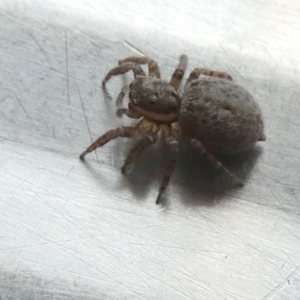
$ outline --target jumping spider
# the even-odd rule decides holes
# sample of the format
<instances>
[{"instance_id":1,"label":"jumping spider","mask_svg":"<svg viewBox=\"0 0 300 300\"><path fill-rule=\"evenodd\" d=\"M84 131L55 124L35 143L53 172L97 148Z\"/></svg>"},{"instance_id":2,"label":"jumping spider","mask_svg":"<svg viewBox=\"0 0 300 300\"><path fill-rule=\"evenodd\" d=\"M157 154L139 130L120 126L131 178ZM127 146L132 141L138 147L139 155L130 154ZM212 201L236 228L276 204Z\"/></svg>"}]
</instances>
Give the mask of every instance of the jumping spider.
<instances>
[{"instance_id":1,"label":"jumping spider","mask_svg":"<svg viewBox=\"0 0 300 300\"><path fill-rule=\"evenodd\" d=\"M244 150L250 147L256 142L265 140L263 120L259 107L247 90L233 82L229 74L222 72L212 71L208 69L196 68L192 71L186 82L183 94L179 96L178 89L187 67L187 55L181 55L179 63L171 78L170 83L161 79L158 65L155 61L147 57L130 57L119 61L119 66L110 70L103 81L103 86L113 76L133 71L134 79L130 84L123 87L117 99L117 105L122 106L124 96L129 90L129 101L128 108L120 107L118 112L134 119L142 119L133 127L121 127L107 132L90 145L80 156L81 160L88 153L105 144L111 140L120 137L135 137L142 135L141 139L129 153L122 168L122 174L128 165L144 150L158 140L158 134L160 130L170 152L170 156L157 198L156 203L160 203L163 194L169 182L175 167L177 155L182 143L189 140L194 147L199 150L200 154L205 155L215 168L222 170L229 185L242 184L215 156L219 151L232 153ZM148 64L149 76L145 74L140 64Z\"/></svg>"}]
</instances>

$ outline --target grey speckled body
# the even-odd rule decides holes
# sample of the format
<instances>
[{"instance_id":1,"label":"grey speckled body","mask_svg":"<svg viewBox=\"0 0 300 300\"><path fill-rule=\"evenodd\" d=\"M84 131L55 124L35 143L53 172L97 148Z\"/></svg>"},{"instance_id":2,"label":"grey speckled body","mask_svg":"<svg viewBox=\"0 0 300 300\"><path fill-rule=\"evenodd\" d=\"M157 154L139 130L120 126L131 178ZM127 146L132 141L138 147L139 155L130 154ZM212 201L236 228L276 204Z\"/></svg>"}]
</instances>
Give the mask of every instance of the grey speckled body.
<instances>
[{"instance_id":1,"label":"grey speckled body","mask_svg":"<svg viewBox=\"0 0 300 300\"><path fill-rule=\"evenodd\" d=\"M194 80L187 85L184 92L181 107L179 121L183 136L201 140L207 151L214 153L217 152L236 152L244 150L250 147L258 140L265 140L263 119L259 107L249 92L239 85L231 81L225 79L210 77L203 77Z\"/></svg>"}]
</instances>

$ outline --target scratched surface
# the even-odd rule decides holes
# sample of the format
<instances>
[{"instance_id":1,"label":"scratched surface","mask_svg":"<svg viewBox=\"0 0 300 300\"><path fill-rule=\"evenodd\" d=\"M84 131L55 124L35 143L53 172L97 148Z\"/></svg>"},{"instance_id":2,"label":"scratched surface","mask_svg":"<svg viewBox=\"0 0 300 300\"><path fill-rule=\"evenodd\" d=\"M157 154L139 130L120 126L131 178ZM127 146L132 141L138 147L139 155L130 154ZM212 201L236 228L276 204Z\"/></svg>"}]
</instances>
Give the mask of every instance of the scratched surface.
<instances>
[{"instance_id":1,"label":"scratched surface","mask_svg":"<svg viewBox=\"0 0 300 300\"><path fill-rule=\"evenodd\" d=\"M164 1L30 0L0 0L0 152L0 299L92 299L300 299L300 140L299 136L300 98L300 46L300 5L298 0L186 1ZM182 52L189 55L189 73L193 67L205 67L230 73L236 81L247 88L260 104L265 117L267 141L258 145L247 154L224 159L224 163L246 183L243 189L224 191L220 179L193 149L184 146L163 206L154 204L167 155L160 144L146 151L126 176L120 174L120 168L132 141L118 139L86 157L86 163L79 162L78 156L94 139L107 130L134 121L116 118L114 100L124 82L129 82L133 75L111 79L105 93L99 84L107 71L117 64L117 59L132 55L149 55L158 61L164 78L169 78Z\"/></svg>"}]
</instances>

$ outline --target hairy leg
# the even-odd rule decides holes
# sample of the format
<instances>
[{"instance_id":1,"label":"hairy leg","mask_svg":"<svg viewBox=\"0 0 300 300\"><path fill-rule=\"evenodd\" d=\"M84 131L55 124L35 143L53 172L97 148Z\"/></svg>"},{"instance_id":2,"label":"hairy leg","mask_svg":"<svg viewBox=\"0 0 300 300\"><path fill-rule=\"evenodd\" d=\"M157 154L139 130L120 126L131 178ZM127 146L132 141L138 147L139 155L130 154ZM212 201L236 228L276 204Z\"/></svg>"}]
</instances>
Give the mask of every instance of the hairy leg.
<instances>
[{"instance_id":1,"label":"hairy leg","mask_svg":"<svg viewBox=\"0 0 300 300\"><path fill-rule=\"evenodd\" d=\"M107 143L113 139L120 137L135 137L142 133L145 130L152 124L144 119L142 119L137 125L130 127L121 127L107 132L103 135L100 137L93 143L80 155L80 159L83 159L86 154L93 151L97 148L102 146Z\"/></svg>"},{"instance_id":2,"label":"hairy leg","mask_svg":"<svg viewBox=\"0 0 300 300\"><path fill-rule=\"evenodd\" d=\"M116 113L118 117L122 117L123 114L127 115L130 118L138 119L142 117L142 115L127 108L119 108L118 110L117 108L117 113Z\"/></svg>"},{"instance_id":3,"label":"hairy leg","mask_svg":"<svg viewBox=\"0 0 300 300\"><path fill-rule=\"evenodd\" d=\"M125 63L134 62L132 63L143 64L148 64L149 76L160 78L160 71L158 65L154 60L150 58L145 56L143 57L138 57L132 56L134 57L129 57L122 60L119 60L119 65L123 65Z\"/></svg>"},{"instance_id":4,"label":"hairy leg","mask_svg":"<svg viewBox=\"0 0 300 300\"><path fill-rule=\"evenodd\" d=\"M171 78L170 84L171 84L177 91L180 84L186 70L187 66L188 59L186 55L182 55L181 54L179 63Z\"/></svg>"},{"instance_id":5,"label":"hairy leg","mask_svg":"<svg viewBox=\"0 0 300 300\"><path fill-rule=\"evenodd\" d=\"M141 139L129 153L123 165L121 170L123 174L126 170L127 166L147 148L156 142L158 138L157 134L160 128L160 126L156 124L152 124L149 131L147 135Z\"/></svg>"},{"instance_id":6,"label":"hairy leg","mask_svg":"<svg viewBox=\"0 0 300 300\"><path fill-rule=\"evenodd\" d=\"M123 86L118 96L116 101L116 105L119 107L122 106L124 97L125 97L125 95L129 90L129 85L124 85L126 86Z\"/></svg>"},{"instance_id":7,"label":"hairy leg","mask_svg":"<svg viewBox=\"0 0 300 300\"><path fill-rule=\"evenodd\" d=\"M162 196L164 193L170 181L172 175L174 171L176 165L177 157L179 150L179 143L177 139L174 135L175 133L173 132L171 127L166 127L164 131L164 138L166 143L167 143L169 151L171 156L167 164L164 176L160 186L158 195L156 200L156 204L160 204Z\"/></svg>"},{"instance_id":8,"label":"hairy leg","mask_svg":"<svg viewBox=\"0 0 300 300\"><path fill-rule=\"evenodd\" d=\"M213 164L216 169L220 169L224 172L227 183L231 186L236 186L234 185L243 186L243 183L230 172L216 157L211 154L207 152L203 145L200 141L196 139L192 139L191 141L193 146L201 153L199 154L206 156L209 161Z\"/></svg>"},{"instance_id":9,"label":"hairy leg","mask_svg":"<svg viewBox=\"0 0 300 300\"><path fill-rule=\"evenodd\" d=\"M105 85L108 80L113 76L120 75L118 74L123 74L131 70L133 71L135 79L138 76L145 76L145 74L143 70L139 64L135 63L127 63L119 66L110 70L105 77L102 82L102 85Z\"/></svg>"},{"instance_id":10,"label":"hairy leg","mask_svg":"<svg viewBox=\"0 0 300 300\"><path fill-rule=\"evenodd\" d=\"M231 76L228 74L224 72L220 72L207 69L199 68L195 68L191 73L189 77L186 82L185 86L190 82L196 79L201 75L203 75L220 78L226 79L231 81L233 80Z\"/></svg>"},{"instance_id":11,"label":"hairy leg","mask_svg":"<svg viewBox=\"0 0 300 300\"><path fill-rule=\"evenodd\" d=\"M123 99L126 93L129 89L129 85L125 85L120 92L116 101L116 105L121 108L118 108L116 113L118 117L122 117L123 114L125 114L129 117L131 118L138 119L142 117L143 116L139 113L135 112L134 111L130 109L130 102L128 108L120 107L123 103Z\"/></svg>"}]
</instances>

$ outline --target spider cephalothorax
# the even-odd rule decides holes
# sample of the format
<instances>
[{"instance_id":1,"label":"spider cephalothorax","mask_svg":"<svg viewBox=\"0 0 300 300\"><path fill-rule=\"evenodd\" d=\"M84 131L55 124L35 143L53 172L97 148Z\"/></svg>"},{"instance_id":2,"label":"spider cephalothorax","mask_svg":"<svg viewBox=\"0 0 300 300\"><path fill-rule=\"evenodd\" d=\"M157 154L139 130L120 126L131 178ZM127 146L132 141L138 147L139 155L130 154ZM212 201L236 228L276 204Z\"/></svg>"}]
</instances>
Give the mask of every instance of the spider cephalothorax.
<instances>
[{"instance_id":1,"label":"spider cephalothorax","mask_svg":"<svg viewBox=\"0 0 300 300\"><path fill-rule=\"evenodd\" d=\"M129 127L123 127L108 131L87 148L80 156L81 160L88 153L105 144L116 137L135 137L141 135L142 137L128 155L122 168L122 172L125 172L127 166L145 149L157 141L159 132L162 127L162 136L168 146L170 157L159 191L156 202L159 203L174 170L181 143L186 140L190 140L193 146L209 159L216 168L223 170L226 179L230 185L243 184L213 155L219 151L235 152L247 149L257 141L265 140L263 121L259 107L247 90L232 81L231 76L226 73L197 68L192 71L186 83L183 94L180 96L177 91L185 72L187 65L187 56L181 55L179 64L172 76L170 83L160 79L160 72L157 63L148 57L129 57L119 62L119 66L109 71L103 81L103 86L113 76L125 73L132 70L135 78L130 84L123 87L117 99L117 105L122 106L125 94L129 91L129 101L128 108L120 107L117 113L124 114L131 118L141 119L137 125ZM147 77L139 64L148 64L149 73ZM201 74L206 76L198 78Z\"/></svg>"},{"instance_id":2,"label":"spider cephalothorax","mask_svg":"<svg viewBox=\"0 0 300 300\"><path fill-rule=\"evenodd\" d=\"M138 113L148 119L154 121L161 123L171 123L178 120L180 107L181 103L181 98L173 87L167 82L157 78L151 77L138 76L129 86L130 90L129 94L130 104L130 109Z\"/></svg>"}]
</instances>

